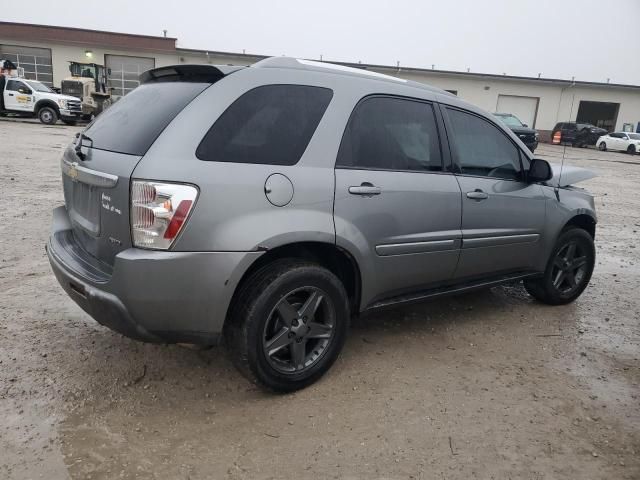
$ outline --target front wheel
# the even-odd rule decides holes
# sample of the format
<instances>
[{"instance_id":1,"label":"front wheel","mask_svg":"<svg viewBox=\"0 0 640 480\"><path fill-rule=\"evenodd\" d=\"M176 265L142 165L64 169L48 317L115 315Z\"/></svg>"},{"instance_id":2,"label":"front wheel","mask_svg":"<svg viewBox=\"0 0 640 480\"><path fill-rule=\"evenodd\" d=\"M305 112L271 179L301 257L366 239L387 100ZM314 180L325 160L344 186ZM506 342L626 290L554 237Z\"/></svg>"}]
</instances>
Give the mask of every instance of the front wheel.
<instances>
[{"instance_id":1,"label":"front wheel","mask_svg":"<svg viewBox=\"0 0 640 480\"><path fill-rule=\"evenodd\" d=\"M48 125L52 125L56 123L58 119L58 115L55 109L51 107L42 107L38 112L38 117L41 123Z\"/></svg>"},{"instance_id":2,"label":"front wheel","mask_svg":"<svg viewBox=\"0 0 640 480\"><path fill-rule=\"evenodd\" d=\"M331 366L337 358L346 338L349 320L349 310L346 292L342 283L332 272L316 264L296 259L282 259L266 265L252 275L242 287L235 299L225 330L225 338L231 358L240 371L252 381L268 389L279 392L290 392L306 387L320 378Z\"/></svg>"},{"instance_id":3,"label":"front wheel","mask_svg":"<svg viewBox=\"0 0 640 480\"><path fill-rule=\"evenodd\" d=\"M605 142L601 142L598 146L599 150L602 151L606 151L607 149L606 143Z\"/></svg>"},{"instance_id":4,"label":"front wheel","mask_svg":"<svg viewBox=\"0 0 640 480\"><path fill-rule=\"evenodd\" d=\"M631 155L635 155L636 153L636 149L635 145L629 145L627 149L627 153Z\"/></svg>"},{"instance_id":5,"label":"front wheel","mask_svg":"<svg viewBox=\"0 0 640 480\"><path fill-rule=\"evenodd\" d=\"M541 302L552 305L558 305L570 303L580 296L589 283L595 263L595 248L593 239L589 233L579 228L571 228L564 231L559 237L553 250L542 277L532 280L525 280L524 285L529 294Z\"/></svg>"}]
</instances>

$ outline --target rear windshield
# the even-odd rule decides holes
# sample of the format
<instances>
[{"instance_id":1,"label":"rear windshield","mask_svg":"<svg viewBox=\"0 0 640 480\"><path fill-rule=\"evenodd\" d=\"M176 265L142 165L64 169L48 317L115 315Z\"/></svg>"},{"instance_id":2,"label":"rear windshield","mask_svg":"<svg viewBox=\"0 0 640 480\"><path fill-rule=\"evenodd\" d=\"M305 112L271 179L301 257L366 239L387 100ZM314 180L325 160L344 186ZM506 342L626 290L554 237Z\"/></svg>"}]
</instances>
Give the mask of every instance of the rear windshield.
<instances>
[{"instance_id":1,"label":"rear windshield","mask_svg":"<svg viewBox=\"0 0 640 480\"><path fill-rule=\"evenodd\" d=\"M220 117L213 125L197 148L196 155L199 159L207 161L280 165L293 165L299 161L316 129L333 95L332 90L326 88L300 85L268 85L253 89L238 98Z\"/></svg>"},{"instance_id":2,"label":"rear windshield","mask_svg":"<svg viewBox=\"0 0 640 480\"><path fill-rule=\"evenodd\" d=\"M91 139L93 148L134 155L144 155L149 148L164 129L183 108L211 84L209 83L177 82L143 84L119 100L97 117L87 128L85 135Z\"/></svg>"}]
</instances>

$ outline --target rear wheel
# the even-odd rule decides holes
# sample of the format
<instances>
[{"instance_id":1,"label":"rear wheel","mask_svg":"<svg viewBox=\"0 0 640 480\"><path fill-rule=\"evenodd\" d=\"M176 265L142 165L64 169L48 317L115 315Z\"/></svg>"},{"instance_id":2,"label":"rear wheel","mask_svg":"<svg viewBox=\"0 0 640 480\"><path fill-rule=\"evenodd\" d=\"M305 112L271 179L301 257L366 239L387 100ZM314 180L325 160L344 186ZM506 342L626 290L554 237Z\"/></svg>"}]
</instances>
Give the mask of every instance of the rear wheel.
<instances>
[{"instance_id":1,"label":"rear wheel","mask_svg":"<svg viewBox=\"0 0 640 480\"><path fill-rule=\"evenodd\" d=\"M635 155L636 153L636 149L635 145L629 145L627 149L627 153L631 155Z\"/></svg>"},{"instance_id":2,"label":"rear wheel","mask_svg":"<svg viewBox=\"0 0 640 480\"><path fill-rule=\"evenodd\" d=\"M48 107L42 107L38 112L38 117L40 121L44 124L48 125L52 125L56 123L58 119L58 115L55 109L47 106Z\"/></svg>"},{"instance_id":3,"label":"rear wheel","mask_svg":"<svg viewBox=\"0 0 640 480\"><path fill-rule=\"evenodd\" d=\"M606 143L605 142L601 142L598 146L599 150L602 151L606 151L607 149Z\"/></svg>"},{"instance_id":4,"label":"rear wheel","mask_svg":"<svg viewBox=\"0 0 640 480\"><path fill-rule=\"evenodd\" d=\"M278 392L287 392L304 388L319 379L330 367L339 355L346 337L349 320L349 311L347 297L343 284L334 274L319 265L296 259L282 259L267 265L254 273L242 287L235 300L225 332L227 347L234 363L246 377L262 386Z\"/></svg>"},{"instance_id":5,"label":"rear wheel","mask_svg":"<svg viewBox=\"0 0 640 480\"><path fill-rule=\"evenodd\" d=\"M542 278L531 280L526 280L524 284L528 293L541 302L553 305L559 305L572 302L582 293L588 284L593 271L595 260L595 248L593 239L589 233L579 228L571 228L564 231L559 237L553 250Z\"/></svg>"}]
</instances>

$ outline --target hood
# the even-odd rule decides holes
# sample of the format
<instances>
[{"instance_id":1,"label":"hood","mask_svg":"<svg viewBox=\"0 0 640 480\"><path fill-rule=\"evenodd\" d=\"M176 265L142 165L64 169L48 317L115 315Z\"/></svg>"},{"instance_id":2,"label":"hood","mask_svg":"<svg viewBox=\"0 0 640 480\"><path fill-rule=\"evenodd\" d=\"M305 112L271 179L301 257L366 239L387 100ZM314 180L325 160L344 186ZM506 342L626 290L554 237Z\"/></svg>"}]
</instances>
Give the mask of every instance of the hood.
<instances>
[{"instance_id":1,"label":"hood","mask_svg":"<svg viewBox=\"0 0 640 480\"><path fill-rule=\"evenodd\" d=\"M509 127L516 135L521 134L534 134L538 132L534 129L527 127Z\"/></svg>"},{"instance_id":2,"label":"hood","mask_svg":"<svg viewBox=\"0 0 640 480\"><path fill-rule=\"evenodd\" d=\"M76 97L62 94L58 94L53 92L37 92L37 96L41 98L45 98L50 99L55 101L62 100L80 101L80 99Z\"/></svg>"},{"instance_id":3,"label":"hood","mask_svg":"<svg viewBox=\"0 0 640 480\"><path fill-rule=\"evenodd\" d=\"M588 180L597 176L596 172L584 168L566 165L562 167L556 164L552 164L553 178L546 183L550 186L566 187L580 182ZM562 168L562 174L560 174Z\"/></svg>"}]
</instances>

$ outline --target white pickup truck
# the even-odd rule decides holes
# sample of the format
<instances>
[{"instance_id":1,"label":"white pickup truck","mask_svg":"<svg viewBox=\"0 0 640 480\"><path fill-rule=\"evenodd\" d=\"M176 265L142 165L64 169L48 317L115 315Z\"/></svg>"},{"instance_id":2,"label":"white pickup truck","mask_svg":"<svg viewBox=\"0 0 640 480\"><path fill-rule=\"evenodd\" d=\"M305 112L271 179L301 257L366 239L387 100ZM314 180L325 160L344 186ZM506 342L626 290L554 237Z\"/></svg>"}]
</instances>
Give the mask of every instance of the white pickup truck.
<instances>
[{"instance_id":1,"label":"white pickup truck","mask_svg":"<svg viewBox=\"0 0 640 480\"><path fill-rule=\"evenodd\" d=\"M29 80L15 76L0 75L0 115L15 114L22 116L37 117L42 123L50 125L55 124L59 118L68 125L74 125L82 116L81 100L75 97L58 94L42 83L34 80Z\"/></svg>"}]
</instances>

